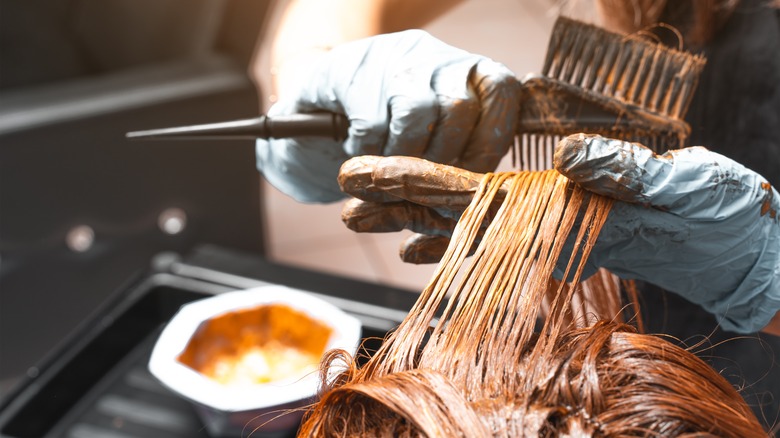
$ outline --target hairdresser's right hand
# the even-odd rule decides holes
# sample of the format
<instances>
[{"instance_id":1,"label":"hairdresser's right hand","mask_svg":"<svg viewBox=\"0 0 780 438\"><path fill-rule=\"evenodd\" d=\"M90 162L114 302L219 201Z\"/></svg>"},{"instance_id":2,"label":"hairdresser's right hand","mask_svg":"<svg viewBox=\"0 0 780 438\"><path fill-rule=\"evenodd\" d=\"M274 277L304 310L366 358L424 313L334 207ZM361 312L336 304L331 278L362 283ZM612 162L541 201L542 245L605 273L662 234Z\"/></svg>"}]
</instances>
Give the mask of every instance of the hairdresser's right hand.
<instances>
[{"instance_id":1,"label":"hairdresser's right hand","mask_svg":"<svg viewBox=\"0 0 780 438\"><path fill-rule=\"evenodd\" d=\"M693 147L657 154L642 145L580 134L571 136L559 144L553 161L557 170L587 190L617 199L588 261L592 269L603 267L624 278L641 279L674 292L714 314L724 329L745 333L755 332L761 329L774 332L780 317L780 196L761 175L726 157L701 147Z\"/></svg>"},{"instance_id":2,"label":"hairdresser's right hand","mask_svg":"<svg viewBox=\"0 0 780 438\"><path fill-rule=\"evenodd\" d=\"M343 142L325 138L312 138L258 140L256 146L257 167L276 188L302 202L331 202L345 197L337 182L339 166L350 157L368 154L414 156L479 172L492 171L512 144L519 112L518 81L506 67L487 58L449 46L422 31L415 30L373 37L337 46L320 58L280 93L280 99L269 111L270 116L293 113L327 111L346 115L350 121L349 137Z\"/></svg>"}]
</instances>

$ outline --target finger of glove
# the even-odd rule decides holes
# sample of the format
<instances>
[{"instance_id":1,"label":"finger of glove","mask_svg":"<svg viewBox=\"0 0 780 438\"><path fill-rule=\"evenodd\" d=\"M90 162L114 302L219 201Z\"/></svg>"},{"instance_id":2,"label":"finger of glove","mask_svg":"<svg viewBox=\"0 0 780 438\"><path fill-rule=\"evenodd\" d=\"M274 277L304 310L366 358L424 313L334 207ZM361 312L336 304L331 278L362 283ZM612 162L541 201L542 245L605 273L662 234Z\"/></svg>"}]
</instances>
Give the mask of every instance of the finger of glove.
<instances>
[{"instance_id":1,"label":"finger of glove","mask_svg":"<svg viewBox=\"0 0 780 438\"><path fill-rule=\"evenodd\" d=\"M372 174L373 186L385 192L411 202L440 210L461 210L469 205L481 182L483 175L462 169L425 160L408 157L386 157L376 163ZM500 193L505 194L505 190Z\"/></svg>"},{"instance_id":2,"label":"finger of glove","mask_svg":"<svg viewBox=\"0 0 780 438\"><path fill-rule=\"evenodd\" d=\"M382 155L399 155L421 157L427 148L430 138L439 115L439 108L437 98L430 86L431 73L425 69L421 70L409 68L393 75L388 91L389 95L390 117L387 142Z\"/></svg>"},{"instance_id":3,"label":"finger of glove","mask_svg":"<svg viewBox=\"0 0 780 438\"><path fill-rule=\"evenodd\" d=\"M381 72L374 71L382 65L372 64L363 68L352 77L342 79L349 83L349 90L339 92L345 105L345 112L349 115L350 123L348 131L348 136L343 145L345 152L351 156L368 155L381 155L385 154L389 133L390 115L385 93L384 76Z\"/></svg>"},{"instance_id":4,"label":"finger of glove","mask_svg":"<svg viewBox=\"0 0 780 438\"><path fill-rule=\"evenodd\" d=\"M406 239L401 245L399 252L402 261L407 263L418 264L430 264L440 262L446 251L450 242L450 238L442 236L419 234L415 234ZM473 244L469 252L469 256L474 254L479 244L479 238L477 238Z\"/></svg>"},{"instance_id":5,"label":"finger of glove","mask_svg":"<svg viewBox=\"0 0 780 438\"><path fill-rule=\"evenodd\" d=\"M349 229L358 232L395 232L407 229L415 232L449 237L457 224L457 220L439 215L435 210L407 202L382 203L368 202L357 199L351 199L345 203L342 212L342 220Z\"/></svg>"},{"instance_id":6,"label":"finger of glove","mask_svg":"<svg viewBox=\"0 0 780 438\"><path fill-rule=\"evenodd\" d=\"M346 151L351 155L371 154L376 155L402 155L421 156L429 141L431 127L438 117L438 107L435 95L430 87L430 76L435 64L428 60L435 52L431 50L444 44L420 29L401 32L368 38L356 51L349 46L337 52L339 63L343 57L348 68L334 67L334 71L340 73L331 80L333 99L341 102L350 119L349 136L344 145ZM361 61L357 64L353 63L358 56Z\"/></svg>"},{"instance_id":7,"label":"finger of glove","mask_svg":"<svg viewBox=\"0 0 780 438\"><path fill-rule=\"evenodd\" d=\"M417 264L427 264L438 263L444 255L449 244L449 238L440 236L429 236L422 234L415 234L403 241L399 249L399 255L402 261L406 263Z\"/></svg>"},{"instance_id":8,"label":"finger of glove","mask_svg":"<svg viewBox=\"0 0 780 438\"><path fill-rule=\"evenodd\" d=\"M379 188L373 184L373 173L376 165L384 157L372 155L362 155L347 160L341 167L339 171L338 181L340 188L343 192L361 200L373 202L395 202L403 200Z\"/></svg>"},{"instance_id":9,"label":"finger of glove","mask_svg":"<svg viewBox=\"0 0 780 438\"><path fill-rule=\"evenodd\" d=\"M487 172L495 169L514 141L517 127L520 106L519 91L520 87L519 82L511 71L501 64L488 59L479 62L472 70L469 81L480 102L480 113L477 124L473 130L467 146L464 150L460 160L460 166L476 172Z\"/></svg>"},{"instance_id":10,"label":"finger of glove","mask_svg":"<svg viewBox=\"0 0 780 438\"><path fill-rule=\"evenodd\" d=\"M762 177L730 159L701 147L694 147L671 151L659 156L640 144L608 139L602 137L577 134L562 141L556 150L554 164L556 169L588 190L627 202L648 204L660 209L689 219L716 220L739 214L751 209L761 210L769 186Z\"/></svg>"},{"instance_id":11,"label":"finger of glove","mask_svg":"<svg viewBox=\"0 0 780 438\"><path fill-rule=\"evenodd\" d=\"M442 100L446 102L448 94L458 98L468 92L468 75L470 67L482 57L448 45L424 32L412 32L409 36L415 38L413 44L409 44L399 63L388 78L388 94L391 113L388 140L383 155L401 155L422 157L429 147L433 134L442 129L452 129L452 125L442 125L446 118L439 105ZM466 124L454 128L459 131L470 129L473 123L465 119ZM451 162L445 157L437 157L426 155L436 161ZM443 84L439 78L447 77Z\"/></svg>"},{"instance_id":12,"label":"finger of glove","mask_svg":"<svg viewBox=\"0 0 780 438\"><path fill-rule=\"evenodd\" d=\"M480 105L479 98L469 85L469 76L475 62L474 56L462 59L440 68L434 73L431 83L437 99L439 110L439 117L433 130L427 149L423 155L423 158L443 164L458 165L466 147L469 143L472 131L477 124L480 114Z\"/></svg>"},{"instance_id":13,"label":"finger of glove","mask_svg":"<svg viewBox=\"0 0 780 438\"><path fill-rule=\"evenodd\" d=\"M382 202L395 201L402 199L429 207L445 210L461 210L469 204L480 183L482 175L418 158L401 156L387 157L362 156L353 158L345 162L340 171L339 184L344 192L357 198L369 201Z\"/></svg>"}]
</instances>

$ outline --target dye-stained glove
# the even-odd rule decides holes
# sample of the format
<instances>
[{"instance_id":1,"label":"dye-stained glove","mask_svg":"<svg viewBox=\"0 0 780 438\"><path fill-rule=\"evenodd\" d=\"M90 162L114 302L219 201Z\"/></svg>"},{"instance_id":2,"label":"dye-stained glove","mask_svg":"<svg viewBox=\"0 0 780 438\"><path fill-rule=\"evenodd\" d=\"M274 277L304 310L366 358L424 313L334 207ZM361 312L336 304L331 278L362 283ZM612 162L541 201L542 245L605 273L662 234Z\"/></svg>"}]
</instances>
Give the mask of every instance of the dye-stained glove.
<instances>
[{"instance_id":1,"label":"dye-stained glove","mask_svg":"<svg viewBox=\"0 0 780 438\"><path fill-rule=\"evenodd\" d=\"M330 202L344 197L336 181L339 168L349 157L367 154L416 156L481 172L493 170L512 144L519 112L518 81L506 67L487 58L449 46L419 29L382 35L340 45L329 52L296 79L299 86L286 89L281 99L269 111L269 116L302 112L327 111L346 115L350 121L349 136L344 143L325 138L313 138L258 140L256 144L257 167L276 188L302 202Z\"/></svg>"},{"instance_id":2,"label":"dye-stained glove","mask_svg":"<svg viewBox=\"0 0 780 438\"><path fill-rule=\"evenodd\" d=\"M763 177L728 158L701 147L694 147L671 151L659 156L641 145L593 136L571 136L559 145L554 160L556 169L588 190L623 201L615 203L588 262L605 268L622 277L645 280L682 296L714 314L724 329L744 333L755 332L766 326L780 308L780 196Z\"/></svg>"},{"instance_id":3,"label":"dye-stained glove","mask_svg":"<svg viewBox=\"0 0 780 438\"><path fill-rule=\"evenodd\" d=\"M762 177L727 158L700 147L683 149L659 156L641 145L582 135L570 137L559 146L555 158L556 169L587 189L617 199L589 259L584 278L601 266L625 278L645 280L677 293L716 315L724 329L741 332L754 332L764 327L780 308L780 196ZM358 231L389 231L406 228L434 237L419 237L403 245L406 260L432 261L441 255L457 218L473 196L482 175L408 158L361 157L345 163L340 178L345 191L364 199L347 203L343 215L349 227ZM438 247L427 246L429 240L436 242Z\"/></svg>"},{"instance_id":4,"label":"dye-stained glove","mask_svg":"<svg viewBox=\"0 0 780 438\"><path fill-rule=\"evenodd\" d=\"M421 159L401 156L385 157L366 155L350 159L342 166L338 180L343 191L355 198L346 202L342 211L342 219L348 228L357 232L394 232L408 229L416 233L400 245L400 257L404 262L419 264L438 262L444 253L459 217L470 203L484 175L478 173Z\"/></svg>"}]
</instances>

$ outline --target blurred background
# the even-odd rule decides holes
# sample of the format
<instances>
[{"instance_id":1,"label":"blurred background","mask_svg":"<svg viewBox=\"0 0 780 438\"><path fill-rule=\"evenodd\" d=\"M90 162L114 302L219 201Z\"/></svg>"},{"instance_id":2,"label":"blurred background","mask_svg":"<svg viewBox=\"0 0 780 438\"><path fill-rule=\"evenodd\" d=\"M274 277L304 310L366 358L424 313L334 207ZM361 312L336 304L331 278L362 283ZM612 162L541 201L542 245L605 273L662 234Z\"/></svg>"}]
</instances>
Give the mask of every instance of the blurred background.
<instances>
[{"instance_id":1,"label":"blurred background","mask_svg":"<svg viewBox=\"0 0 780 438\"><path fill-rule=\"evenodd\" d=\"M407 234L359 235L348 231L340 221L341 204L300 205L266 184L255 169L253 142L126 142L126 131L254 117L263 94L246 75L254 53L262 45L265 25L278 3L267 0L0 0L0 396L20 375L36 373L35 365L118 288L145 272L157 253L185 254L198 244L208 243L264 255L279 262L419 291L426 283L434 267L405 265L397 258L398 246ZM555 12L549 0L468 0L426 29L447 43L502 61L519 76L540 70Z\"/></svg>"},{"instance_id":2,"label":"blurred background","mask_svg":"<svg viewBox=\"0 0 780 438\"><path fill-rule=\"evenodd\" d=\"M206 142L188 144L130 143L123 138L128 130L256 116L258 95L245 73L269 2L249 0L57 0L25 1L1 0L0 9L0 380L5 388L22 373L36 374L35 364L118 288L146 270L153 256L166 250L184 254L197 243L208 242L254 252L264 251L260 177L254 167L252 142L221 144Z\"/></svg>"}]
</instances>

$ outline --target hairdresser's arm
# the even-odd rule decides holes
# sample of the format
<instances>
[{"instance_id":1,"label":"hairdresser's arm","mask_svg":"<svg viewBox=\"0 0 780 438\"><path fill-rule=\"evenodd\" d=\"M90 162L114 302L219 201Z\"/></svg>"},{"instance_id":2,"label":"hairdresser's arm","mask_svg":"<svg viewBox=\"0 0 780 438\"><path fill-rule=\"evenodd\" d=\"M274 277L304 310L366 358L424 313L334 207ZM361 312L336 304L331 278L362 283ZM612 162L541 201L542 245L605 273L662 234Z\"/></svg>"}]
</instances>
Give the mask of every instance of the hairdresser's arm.
<instances>
[{"instance_id":1,"label":"hairdresser's arm","mask_svg":"<svg viewBox=\"0 0 780 438\"><path fill-rule=\"evenodd\" d=\"M306 68L310 57L315 57L335 46L350 41L381 34L422 27L464 0L440 0L430 1L408 0L291 0L279 1L270 15L271 19L267 21L266 30L258 44L258 50L251 71L252 75L263 88L262 92L274 101L280 86L286 78L293 77L296 69Z\"/></svg>"},{"instance_id":2,"label":"hairdresser's arm","mask_svg":"<svg viewBox=\"0 0 780 438\"><path fill-rule=\"evenodd\" d=\"M778 311L768 325L762 329L763 332L775 335L780 337L780 311Z\"/></svg>"}]
</instances>

